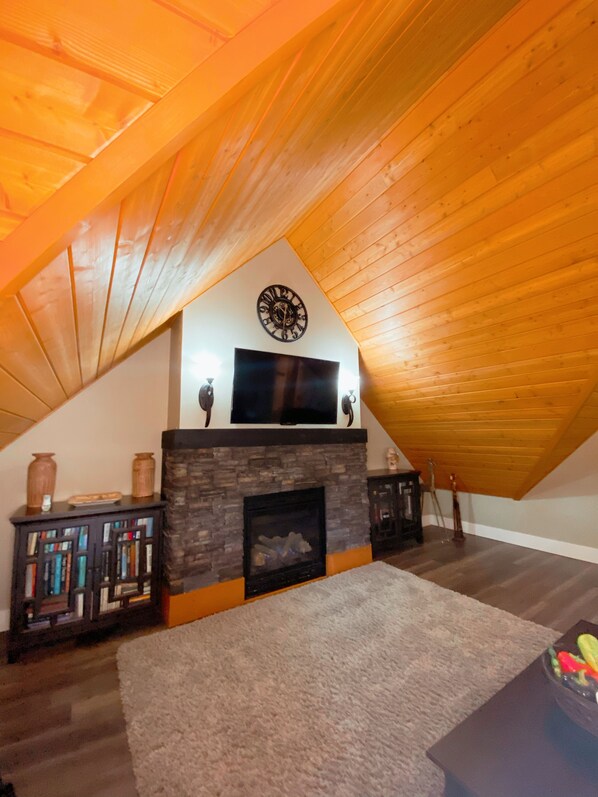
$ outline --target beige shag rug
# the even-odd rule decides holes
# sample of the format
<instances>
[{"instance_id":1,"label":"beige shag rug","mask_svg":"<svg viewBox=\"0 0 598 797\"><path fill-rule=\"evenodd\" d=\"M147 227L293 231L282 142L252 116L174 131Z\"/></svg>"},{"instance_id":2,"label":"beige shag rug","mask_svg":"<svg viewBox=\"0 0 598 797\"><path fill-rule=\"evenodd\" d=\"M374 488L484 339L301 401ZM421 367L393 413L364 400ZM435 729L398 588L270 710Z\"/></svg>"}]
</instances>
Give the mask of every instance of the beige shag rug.
<instances>
[{"instance_id":1,"label":"beige shag rug","mask_svg":"<svg viewBox=\"0 0 598 797\"><path fill-rule=\"evenodd\" d=\"M440 797L443 789L443 776L425 756L426 749L512 678L560 634L442 588L383 563L375 563L186 625L124 643L117 652L122 698L139 797L389 797Z\"/></svg>"}]
</instances>

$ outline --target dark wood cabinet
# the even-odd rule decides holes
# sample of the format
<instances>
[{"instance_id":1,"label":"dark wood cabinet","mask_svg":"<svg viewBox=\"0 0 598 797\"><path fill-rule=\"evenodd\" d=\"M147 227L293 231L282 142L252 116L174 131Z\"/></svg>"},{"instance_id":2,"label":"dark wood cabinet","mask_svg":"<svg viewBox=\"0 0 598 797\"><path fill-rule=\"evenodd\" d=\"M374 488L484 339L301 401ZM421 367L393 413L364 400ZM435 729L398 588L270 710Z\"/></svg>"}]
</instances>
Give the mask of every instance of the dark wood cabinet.
<instances>
[{"instance_id":1,"label":"dark wood cabinet","mask_svg":"<svg viewBox=\"0 0 598 797\"><path fill-rule=\"evenodd\" d=\"M374 556L387 551L399 548L406 540L414 539L419 543L423 542L419 477L421 471L405 470L394 471L384 470L368 471L368 487L372 551Z\"/></svg>"},{"instance_id":2,"label":"dark wood cabinet","mask_svg":"<svg viewBox=\"0 0 598 797\"><path fill-rule=\"evenodd\" d=\"M115 504L72 507L66 503L56 503L50 512L31 511L24 507L11 518L15 528L15 539L10 629L8 637L8 660L15 661L23 650L51 641L68 638L121 623L144 624L160 620L160 584L163 502L156 495L151 499L123 498Z\"/></svg>"}]
</instances>

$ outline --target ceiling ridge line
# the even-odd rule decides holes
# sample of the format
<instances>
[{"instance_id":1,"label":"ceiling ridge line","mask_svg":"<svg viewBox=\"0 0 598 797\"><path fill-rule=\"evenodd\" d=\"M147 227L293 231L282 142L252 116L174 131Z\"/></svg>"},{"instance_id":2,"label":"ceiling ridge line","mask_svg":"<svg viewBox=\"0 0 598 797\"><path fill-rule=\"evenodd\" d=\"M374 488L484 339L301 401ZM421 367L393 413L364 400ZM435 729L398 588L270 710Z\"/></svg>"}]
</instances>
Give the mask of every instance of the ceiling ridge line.
<instances>
[{"instance_id":1,"label":"ceiling ridge line","mask_svg":"<svg viewBox=\"0 0 598 797\"><path fill-rule=\"evenodd\" d=\"M181 157L181 149L174 155L172 166L154 219L152 223L152 227L148 237L144 252L135 281L134 285L121 326L114 350L110 365L111 368L117 359L117 354L126 325L137 291L156 233L156 228L163 212L166 201L169 196L172 189L172 185L176 175ZM129 348L137 327L136 325L129 339ZM122 200L120 207L122 210Z\"/></svg>"},{"instance_id":2,"label":"ceiling ridge line","mask_svg":"<svg viewBox=\"0 0 598 797\"><path fill-rule=\"evenodd\" d=\"M92 157L67 148L59 145L46 142L24 133L18 133L3 127L0 130L0 136L12 140L23 141L40 149L46 150L60 156L67 157L85 164L89 163L92 159Z\"/></svg>"},{"instance_id":3,"label":"ceiling ridge line","mask_svg":"<svg viewBox=\"0 0 598 797\"><path fill-rule=\"evenodd\" d=\"M123 210L123 201L119 201L119 206L118 215L111 266L110 276L107 289L105 306L97 358L95 373L96 380L100 372L100 365L102 358L102 353L111 298L120 238L122 232Z\"/></svg>"},{"instance_id":4,"label":"ceiling ridge line","mask_svg":"<svg viewBox=\"0 0 598 797\"><path fill-rule=\"evenodd\" d=\"M15 298L33 334L38 345L42 352L47 363L63 393L66 399L69 395L54 365L42 340L36 325L31 316L21 293L17 291Z\"/></svg>"},{"instance_id":5,"label":"ceiling ridge line","mask_svg":"<svg viewBox=\"0 0 598 797\"><path fill-rule=\"evenodd\" d=\"M544 454L538 461L532 470L523 481L514 495L515 500L519 500L526 494L540 481L561 463L557 463L546 473L542 473L542 468L554 451L579 414L581 410L598 387L598 365L596 365L587 381L587 387L576 400L567 414L562 420Z\"/></svg>"},{"instance_id":6,"label":"ceiling ridge line","mask_svg":"<svg viewBox=\"0 0 598 797\"><path fill-rule=\"evenodd\" d=\"M34 399L38 401L46 407L50 411L54 408L50 405L35 393L23 382L17 377L4 365L0 364L0 371L4 372L5 374L24 390L31 395Z\"/></svg>"},{"instance_id":7,"label":"ceiling ridge line","mask_svg":"<svg viewBox=\"0 0 598 797\"><path fill-rule=\"evenodd\" d=\"M75 329L75 337L77 352L77 356L79 375L79 382L82 387L83 383L83 373L80 342L78 308L76 290L76 283L74 271L74 264L71 246L69 245L66 249L67 255L71 300L73 312L73 321Z\"/></svg>"},{"instance_id":8,"label":"ceiling ridge line","mask_svg":"<svg viewBox=\"0 0 598 797\"><path fill-rule=\"evenodd\" d=\"M161 99L161 94L124 81L112 73L86 64L63 50L42 45L21 35L0 27L0 38L22 49L26 49L55 61L65 66L83 73L97 79L103 80L121 89L144 99L154 104Z\"/></svg>"},{"instance_id":9,"label":"ceiling ridge line","mask_svg":"<svg viewBox=\"0 0 598 797\"><path fill-rule=\"evenodd\" d=\"M191 24L197 27L219 39L223 44L236 34L230 34L226 33L219 28L212 27L210 23L198 19L192 15L187 13L181 8L174 6L167 0L152 0L157 4L169 12L185 20Z\"/></svg>"}]
</instances>

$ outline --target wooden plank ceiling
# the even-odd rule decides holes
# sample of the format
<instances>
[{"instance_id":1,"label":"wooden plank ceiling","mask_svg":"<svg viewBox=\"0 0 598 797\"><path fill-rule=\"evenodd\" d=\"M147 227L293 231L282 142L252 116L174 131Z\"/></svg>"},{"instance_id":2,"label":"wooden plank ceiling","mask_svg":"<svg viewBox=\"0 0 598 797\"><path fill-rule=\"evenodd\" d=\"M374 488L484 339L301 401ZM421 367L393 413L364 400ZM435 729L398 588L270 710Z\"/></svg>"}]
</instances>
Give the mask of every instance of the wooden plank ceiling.
<instances>
[{"instance_id":1,"label":"wooden plank ceiling","mask_svg":"<svg viewBox=\"0 0 598 797\"><path fill-rule=\"evenodd\" d=\"M0 246L0 445L4 445L131 352L186 304L285 234L361 345L367 404L417 467L433 456L443 477L456 470L464 490L519 497L597 429L598 335L596 55L598 44L595 1L366 0L359 2L272 0L140 0L94 3L4 0L0 13L0 227L5 237Z\"/></svg>"}]
</instances>

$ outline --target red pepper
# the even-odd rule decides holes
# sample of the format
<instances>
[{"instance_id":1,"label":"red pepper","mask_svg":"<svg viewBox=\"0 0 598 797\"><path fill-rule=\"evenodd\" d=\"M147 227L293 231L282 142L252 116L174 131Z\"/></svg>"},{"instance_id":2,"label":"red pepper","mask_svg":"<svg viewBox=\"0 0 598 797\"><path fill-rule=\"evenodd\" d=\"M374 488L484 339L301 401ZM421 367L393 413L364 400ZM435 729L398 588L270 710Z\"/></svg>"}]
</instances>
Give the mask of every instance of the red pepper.
<instances>
[{"instance_id":1,"label":"red pepper","mask_svg":"<svg viewBox=\"0 0 598 797\"><path fill-rule=\"evenodd\" d=\"M561 651L557 654L557 658L561 666L563 673L567 673L584 672L588 675L594 675L595 671L588 665L579 661L576 657L565 651Z\"/></svg>"}]
</instances>

